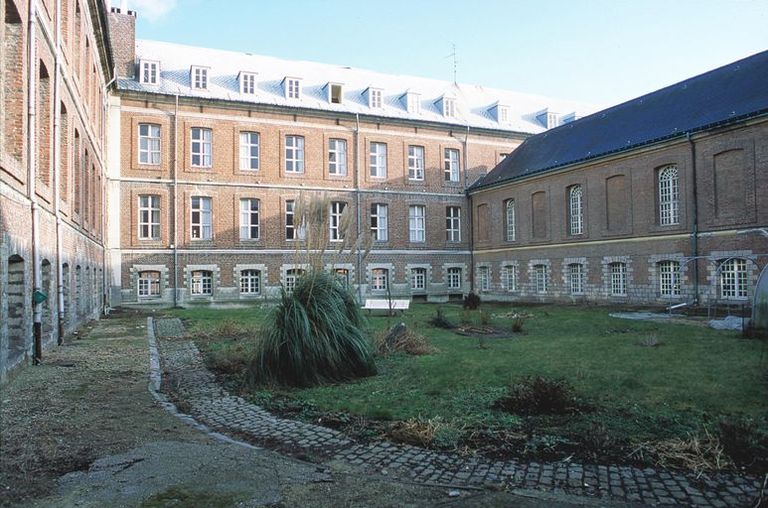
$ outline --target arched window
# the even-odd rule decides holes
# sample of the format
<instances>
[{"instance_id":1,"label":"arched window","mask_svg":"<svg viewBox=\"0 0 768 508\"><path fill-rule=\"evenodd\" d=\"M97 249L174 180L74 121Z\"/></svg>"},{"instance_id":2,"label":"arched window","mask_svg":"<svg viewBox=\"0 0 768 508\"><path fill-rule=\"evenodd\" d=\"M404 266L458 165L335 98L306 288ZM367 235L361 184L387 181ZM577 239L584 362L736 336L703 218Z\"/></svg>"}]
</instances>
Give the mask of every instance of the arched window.
<instances>
[{"instance_id":1,"label":"arched window","mask_svg":"<svg viewBox=\"0 0 768 508\"><path fill-rule=\"evenodd\" d=\"M507 199L505 206L506 232L506 240L512 242L510 241L515 241L516 234L515 213L515 203L514 199Z\"/></svg>"},{"instance_id":2,"label":"arched window","mask_svg":"<svg viewBox=\"0 0 768 508\"><path fill-rule=\"evenodd\" d=\"M490 268L487 266L479 266L478 269L478 277L477 282L479 291L485 292L490 291Z\"/></svg>"},{"instance_id":3,"label":"arched window","mask_svg":"<svg viewBox=\"0 0 768 508\"><path fill-rule=\"evenodd\" d=\"M260 284L261 274L259 270L251 269L241 270L240 281L240 293L244 295L256 295L260 294Z\"/></svg>"},{"instance_id":4,"label":"arched window","mask_svg":"<svg viewBox=\"0 0 768 508\"><path fill-rule=\"evenodd\" d=\"M412 268L411 271L411 291L425 291L426 289L427 270L424 268Z\"/></svg>"},{"instance_id":5,"label":"arched window","mask_svg":"<svg viewBox=\"0 0 768 508\"><path fill-rule=\"evenodd\" d=\"M512 291L517 291L518 271L517 266L513 265L505 265L502 269L502 278L503 282L506 287L507 291L514 292Z\"/></svg>"},{"instance_id":6,"label":"arched window","mask_svg":"<svg viewBox=\"0 0 768 508\"><path fill-rule=\"evenodd\" d=\"M156 271L144 271L139 272L137 288L139 298L155 298L160 297L160 272Z\"/></svg>"},{"instance_id":7,"label":"arched window","mask_svg":"<svg viewBox=\"0 0 768 508\"><path fill-rule=\"evenodd\" d=\"M659 170L658 177L659 224L663 225L674 225L679 223L679 176L677 167L674 165L670 165Z\"/></svg>"},{"instance_id":8,"label":"arched window","mask_svg":"<svg viewBox=\"0 0 768 508\"><path fill-rule=\"evenodd\" d=\"M625 296L627 287L627 275L626 264L621 262L615 262L610 264L610 291L612 296Z\"/></svg>"},{"instance_id":9,"label":"arched window","mask_svg":"<svg viewBox=\"0 0 768 508\"><path fill-rule=\"evenodd\" d=\"M543 264L538 264L533 266L534 276L535 289L537 293L546 293L548 289L548 278L549 280L548 267Z\"/></svg>"},{"instance_id":10,"label":"arched window","mask_svg":"<svg viewBox=\"0 0 768 508\"><path fill-rule=\"evenodd\" d=\"M737 258L733 259L729 259L722 264L720 272L720 279L721 297L724 299L746 299L748 295L747 270L747 261L744 259Z\"/></svg>"},{"instance_id":11,"label":"arched window","mask_svg":"<svg viewBox=\"0 0 768 508\"><path fill-rule=\"evenodd\" d=\"M203 270L192 271L191 278L191 294L200 296L201 295L208 296L212 295L213 276L211 271Z\"/></svg>"},{"instance_id":12,"label":"arched window","mask_svg":"<svg viewBox=\"0 0 768 508\"><path fill-rule=\"evenodd\" d=\"M571 235L579 235L583 233L583 193L581 185L573 185L569 191L569 222L570 228L569 230Z\"/></svg>"},{"instance_id":13,"label":"arched window","mask_svg":"<svg viewBox=\"0 0 768 508\"><path fill-rule=\"evenodd\" d=\"M385 268L377 268L371 270L371 291L387 291L388 285L389 274L389 270Z\"/></svg>"},{"instance_id":14,"label":"arched window","mask_svg":"<svg viewBox=\"0 0 768 508\"><path fill-rule=\"evenodd\" d=\"M288 293L292 293L295 287L297 280L307 272L303 269L299 268L295 268L293 269L287 269L285 273L285 291Z\"/></svg>"},{"instance_id":15,"label":"arched window","mask_svg":"<svg viewBox=\"0 0 768 508\"><path fill-rule=\"evenodd\" d=\"M570 293L574 295L584 294L584 268L582 264L574 263L569 265L568 264Z\"/></svg>"}]
</instances>

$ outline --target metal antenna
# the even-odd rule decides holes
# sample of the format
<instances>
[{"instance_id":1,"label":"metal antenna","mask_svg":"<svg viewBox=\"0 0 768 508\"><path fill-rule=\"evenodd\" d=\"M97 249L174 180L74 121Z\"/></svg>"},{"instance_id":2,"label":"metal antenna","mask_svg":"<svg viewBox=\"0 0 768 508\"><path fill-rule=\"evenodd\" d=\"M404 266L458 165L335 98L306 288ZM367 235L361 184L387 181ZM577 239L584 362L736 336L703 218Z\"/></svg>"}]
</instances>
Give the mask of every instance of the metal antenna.
<instances>
[{"instance_id":1,"label":"metal antenna","mask_svg":"<svg viewBox=\"0 0 768 508\"><path fill-rule=\"evenodd\" d=\"M456 47L455 43L452 43L452 53L447 56L452 57L453 61L453 80L455 86L457 83L457 56Z\"/></svg>"}]
</instances>

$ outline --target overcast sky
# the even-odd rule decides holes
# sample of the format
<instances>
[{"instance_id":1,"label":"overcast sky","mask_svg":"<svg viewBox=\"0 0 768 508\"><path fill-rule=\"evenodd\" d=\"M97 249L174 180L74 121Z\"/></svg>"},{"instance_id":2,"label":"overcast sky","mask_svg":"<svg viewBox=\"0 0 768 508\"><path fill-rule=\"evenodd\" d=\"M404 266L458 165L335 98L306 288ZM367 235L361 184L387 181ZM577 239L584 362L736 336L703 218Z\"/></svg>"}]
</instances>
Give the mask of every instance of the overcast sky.
<instances>
[{"instance_id":1,"label":"overcast sky","mask_svg":"<svg viewBox=\"0 0 768 508\"><path fill-rule=\"evenodd\" d=\"M128 0L128 8L138 11L137 36L143 38L371 69L388 73L420 76L453 81L455 44L457 81L609 106L768 49L768 0L438 0Z\"/></svg>"}]
</instances>

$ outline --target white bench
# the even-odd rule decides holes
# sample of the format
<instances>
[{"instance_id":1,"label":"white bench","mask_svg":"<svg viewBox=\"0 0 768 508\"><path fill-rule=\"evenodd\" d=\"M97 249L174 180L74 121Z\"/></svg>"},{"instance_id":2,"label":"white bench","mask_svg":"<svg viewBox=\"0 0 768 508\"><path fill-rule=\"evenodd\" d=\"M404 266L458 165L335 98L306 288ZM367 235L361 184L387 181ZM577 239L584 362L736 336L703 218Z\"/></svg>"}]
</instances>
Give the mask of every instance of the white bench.
<instances>
[{"instance_id":1,"label":"white bench","mask_svg":"<svg viewBox=\"0 0 768 508\"><path fill-rule=\"evenodd\" d=\"M370 313L373 310L385 310L390 312L397 311L403 312L409 309L410 304L410 300L404 299L394 299L390 300L386 299L366 299L362 308Z\"/></svg>"}]
</instances>

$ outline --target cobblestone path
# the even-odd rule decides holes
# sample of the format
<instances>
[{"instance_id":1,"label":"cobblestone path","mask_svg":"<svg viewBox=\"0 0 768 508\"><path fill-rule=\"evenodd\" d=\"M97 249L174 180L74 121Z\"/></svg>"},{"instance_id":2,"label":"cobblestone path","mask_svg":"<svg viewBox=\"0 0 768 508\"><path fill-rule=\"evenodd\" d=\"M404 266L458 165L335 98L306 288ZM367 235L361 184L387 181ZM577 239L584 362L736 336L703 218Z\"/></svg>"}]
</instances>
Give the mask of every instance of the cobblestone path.
<instances>
[{"instance_id":1,"label":"cobblestone path","mask_svg":"<svg viewBox=\"0 0 768 508\"><path fill-rule=\"evenodd\" d=\"M480 457L468 457L382 441L358 443L341 433L321 426L275 417L260 407L228 393L217 383L213 374L206 369L199 351L191 341L179 339L175 330L181 323L170 323L164 320L156 320L155 329L162 338L158 342L166 390L170 388L180 409L210 428L225 434L245 437L248 441L316 461L335 461L370 472L422 483L474 487L504 487L534 489L609 500L660 506L672 505L718 507L750 506L758 496L761 482L755 477L730 474L696 475L645 468L611 465L592 465L560 462L546 463L490 460Z\"/></svg>"}]
</instances>

